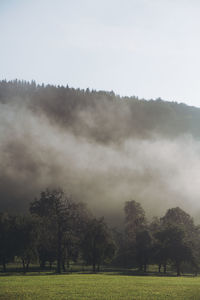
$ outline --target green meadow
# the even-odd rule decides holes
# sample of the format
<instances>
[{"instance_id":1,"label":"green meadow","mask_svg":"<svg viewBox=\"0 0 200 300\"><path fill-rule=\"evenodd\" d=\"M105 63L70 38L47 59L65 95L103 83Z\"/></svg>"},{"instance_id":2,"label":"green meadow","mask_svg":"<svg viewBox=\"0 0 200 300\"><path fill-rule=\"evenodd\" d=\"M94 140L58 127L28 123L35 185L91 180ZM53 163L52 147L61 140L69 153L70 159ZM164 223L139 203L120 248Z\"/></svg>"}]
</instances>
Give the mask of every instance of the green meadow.
<instances>
[{"instance_id":1,"label":"green meadow","mask_svg":"<svg viewBox=\"0 0 200 300\"><path fill-rule=\"evenodd\" d=\"M48 275L20 275L0 276L0 300L30 300L35 299L62 300L66 299L73 300L85 299L98 300L118 300L125 299L129 300L140 299L146 299L150 300L175 299L200 299L200 277L167 277L145 276L128 276L105 273L103 274L82 274Z\"/></svg>"}]
</instances>

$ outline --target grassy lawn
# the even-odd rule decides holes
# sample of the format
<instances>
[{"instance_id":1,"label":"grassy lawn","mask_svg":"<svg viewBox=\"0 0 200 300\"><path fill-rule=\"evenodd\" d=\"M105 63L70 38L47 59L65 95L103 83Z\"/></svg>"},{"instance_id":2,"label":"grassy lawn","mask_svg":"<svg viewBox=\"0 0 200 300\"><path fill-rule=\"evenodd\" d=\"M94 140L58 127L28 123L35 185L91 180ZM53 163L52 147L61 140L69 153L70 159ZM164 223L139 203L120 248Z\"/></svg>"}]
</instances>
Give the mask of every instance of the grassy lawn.
<instances>
[{"instance_id":1,"label":"grassy lawn","mask_svg":"<svg viewBox=\"0 0 200 300\"><path fill-rule=\"evenodd\" d=\"M12 300L17 299L21 300L30 299L56 299L60 300L68 299L73 300L86 299L111 300L125 299L129 300L140 299L153 299L151 300L174 299L200 299L200 277L182 277L178 278L174 277L133 276L129 276L102 274L72 274L68 275L22 275L0 276L0 300Z\"/></svg>"}]
</instances>

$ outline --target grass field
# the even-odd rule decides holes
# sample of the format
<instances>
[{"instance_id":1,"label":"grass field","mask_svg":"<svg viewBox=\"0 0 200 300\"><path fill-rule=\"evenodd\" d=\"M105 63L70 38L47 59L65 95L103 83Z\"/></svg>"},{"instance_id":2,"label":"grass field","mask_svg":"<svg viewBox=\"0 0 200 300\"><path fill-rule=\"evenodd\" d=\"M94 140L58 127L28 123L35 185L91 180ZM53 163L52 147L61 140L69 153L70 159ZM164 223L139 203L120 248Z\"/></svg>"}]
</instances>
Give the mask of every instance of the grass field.
<instances>
[{"instance_id":1,"label":"grass field","mask_svg":"<svg viewBox=\"0 0 200 300\"><path fill-rule=\"evenodd\" d=\"M117 300L125 299L129 300L140 299L160 299L158 300L167 299L183 299L187 300L192 299L200 299L200 277L182 277L178 278L174 277L133 276L128 276L105 274L72 274L68 275L22 275L0 276L0 300L13 300L17 299L21 300L40 299L47 299L51 300L55 299L62 300L66 299L75 300L85 299L96 300Z\"/></svg>"}]
</instances>

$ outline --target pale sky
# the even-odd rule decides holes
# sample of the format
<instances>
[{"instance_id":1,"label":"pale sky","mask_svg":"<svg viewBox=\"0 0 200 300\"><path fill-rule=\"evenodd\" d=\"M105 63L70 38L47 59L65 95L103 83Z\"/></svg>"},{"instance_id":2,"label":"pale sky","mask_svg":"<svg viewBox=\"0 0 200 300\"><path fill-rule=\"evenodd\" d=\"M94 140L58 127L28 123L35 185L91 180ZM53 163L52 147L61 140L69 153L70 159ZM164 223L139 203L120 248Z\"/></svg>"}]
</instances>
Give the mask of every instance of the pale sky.
<instances>
[{"instance_id":1,"label":"pale sky","mask_svg":"<svg viewBox=\"0 0 200 300\"><path fill-rule=\"evenodd\" d=\"M14 79L35 80L39 83L49 83L84 88L113 91L121 95L133 95L147 99L160 97L165 100L181 102L200 107L200 0L0 0L0 79Z\"/></svg>"}]
</instances>

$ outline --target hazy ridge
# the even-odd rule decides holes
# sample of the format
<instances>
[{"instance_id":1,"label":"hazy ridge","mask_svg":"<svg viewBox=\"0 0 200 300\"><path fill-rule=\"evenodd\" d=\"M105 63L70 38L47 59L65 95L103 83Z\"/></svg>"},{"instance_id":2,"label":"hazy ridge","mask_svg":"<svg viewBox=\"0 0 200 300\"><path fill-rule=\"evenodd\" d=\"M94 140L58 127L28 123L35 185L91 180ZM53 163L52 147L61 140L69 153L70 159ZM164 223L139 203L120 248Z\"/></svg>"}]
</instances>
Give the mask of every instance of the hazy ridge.
<instances>
[{"instance_id":1,"label":"hazy ridge","mask_svg":"<svg viewBox=\"0 0 200 300\"><path fill-rule=\"evenodd\" d=\"M199 174L200 166L200 109L181 104L164 101L160 99L147 101L136 97L119 97L112 92L83 90L66 87L40 86L33 83L15 81L11 82L0 81L0 159L1 171L0 180L0 210L19 211L26 210L30 201L44 188L61 186L76 199L87 202L90 208L100 215L104 215L116 224L122 217L122 208L125 201L133 199L142 203L149 216L161 214L169 207L179 205L198 218L200 210L200 178Z\"/></svg>"}]
</instances>

